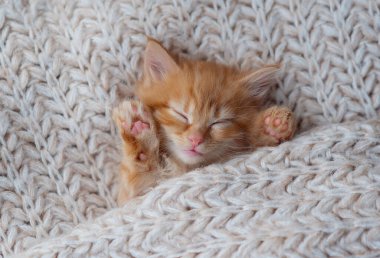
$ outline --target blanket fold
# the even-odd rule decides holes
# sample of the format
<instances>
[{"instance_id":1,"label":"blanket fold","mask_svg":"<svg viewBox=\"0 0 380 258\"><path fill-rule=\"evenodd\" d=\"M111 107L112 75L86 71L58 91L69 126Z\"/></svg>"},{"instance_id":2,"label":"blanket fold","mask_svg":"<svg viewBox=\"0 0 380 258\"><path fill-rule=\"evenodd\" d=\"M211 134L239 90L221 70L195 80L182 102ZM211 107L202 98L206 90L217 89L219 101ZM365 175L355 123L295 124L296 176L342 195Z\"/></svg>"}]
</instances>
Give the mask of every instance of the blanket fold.
<instances>
[{"instance_id":1,"label":"blanket fold","mask_svg":"<svg viewBox=\"0 0 380 258\"><path fill-rule=\"evenodd\" d=\"M328 257L333 256L346 257L363 255L373 257L380 255L379 189L380 181L380 121L368 121L364 123L348 123L317 128L275 148L262 148L250 155L242 156L222 164L216 164L196 170L180 177L163 182L143 197L135 200L124 207L110 211L94 221L78 226L70 233L53 240L49 240L33 247L21 257L32 257L36 256L53 257L60 255L72 257L79 257L85 255L97 257L114 257L126 255L134 257L192 257L198 255L202 257L256 257L309 256Z\"/></svg>"},{"instance_id":2,"label":"blanket fold","mask_svg":"<svg viewBox=\"0 0 380 258\"><path fill-rule=\"evenodd\" d=\"M379 159L380 78L379 1L333 1L329 0L309 1L279 0L203 1L57 0L2 0L0 4L0 257L75 257L79 256L108 257L280 257L378 257L380 248ZM119 138L111 118L111 109L125 98L132 97L136 80L141 76L142 56L147 36L157 39L167 48L188 58L205 59L246 69L256 68L268 63L282 63L284 68L271 97L273 103L290 107L295 114L299 128L296 138L275 148L262 148L222 164L215 164L163 182L144 196L121 208L116 207L118 165L120 158Z\"/></svg>"}]
</instances>

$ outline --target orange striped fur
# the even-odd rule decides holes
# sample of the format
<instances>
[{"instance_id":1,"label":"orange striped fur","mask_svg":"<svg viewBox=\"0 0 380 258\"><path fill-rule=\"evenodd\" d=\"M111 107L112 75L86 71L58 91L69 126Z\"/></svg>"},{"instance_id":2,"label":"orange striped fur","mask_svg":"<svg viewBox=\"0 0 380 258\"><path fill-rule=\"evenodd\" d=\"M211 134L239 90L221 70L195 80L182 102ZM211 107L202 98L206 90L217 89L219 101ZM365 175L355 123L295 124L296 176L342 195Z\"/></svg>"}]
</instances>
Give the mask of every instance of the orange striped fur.
<instances>
[{"instance_id":1,"label":"orange striped fur","mask_svg":"<svg viewBox=\"0 0 380 258\"><path fill-rule=\"evenodd\" d=\"M231 155L252 150L257 147L267 145L276 145L282 140L291 139L295 129L293 117L291 111L284 107L273 107L269 109L263 109L262 104L274 83L280 65L269 65L254 71L244 71L211 62L190 60L172 57L159 43L153 40L149 40L144 57L144 76L137 86L136 95L142 103L152 114L154 126L157 130L156 134L160 144L160 155L166 153L178 166L187 170L214 162L225 160ZM121 173L136 175L147 171L127 170L124 164L124 172L121 166ZM134 181L126 179L122 187L133 188ZM127 142L127 149L137 141Z\"/></svg>"}]
</instances>

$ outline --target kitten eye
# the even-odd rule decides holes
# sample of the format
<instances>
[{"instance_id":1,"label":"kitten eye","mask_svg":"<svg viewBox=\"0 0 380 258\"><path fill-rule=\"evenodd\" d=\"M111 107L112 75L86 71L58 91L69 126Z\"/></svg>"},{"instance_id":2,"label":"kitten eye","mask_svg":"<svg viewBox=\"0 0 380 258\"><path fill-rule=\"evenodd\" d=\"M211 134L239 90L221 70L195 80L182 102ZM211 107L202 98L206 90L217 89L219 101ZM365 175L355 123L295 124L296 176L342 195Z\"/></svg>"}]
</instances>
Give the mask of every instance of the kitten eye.
<instances>
[{"instance_id":1,"label":"kitten eye","mask_svg":"<svg viewBox=\"0 0 380 258\"><path fill-rule=\"evenodd\" d=\"M210 124L210 127L215 126L221 126L226 125L232 122L232 119L220 119L222 120L218 120Z\"/></svg>"},{"instance_id":2,"label":"kitten eye","mask_svg":"<svg viewBox=\"0 0 380 258\"><path fill-rule=\"evenodd\" d=\"M178 111L174 109L172 109L173 112L176 116L178 118L181 120L185 121L187 123L189 122L188 117L184 114L183 113Z\"/></svg>"}]
</instances>

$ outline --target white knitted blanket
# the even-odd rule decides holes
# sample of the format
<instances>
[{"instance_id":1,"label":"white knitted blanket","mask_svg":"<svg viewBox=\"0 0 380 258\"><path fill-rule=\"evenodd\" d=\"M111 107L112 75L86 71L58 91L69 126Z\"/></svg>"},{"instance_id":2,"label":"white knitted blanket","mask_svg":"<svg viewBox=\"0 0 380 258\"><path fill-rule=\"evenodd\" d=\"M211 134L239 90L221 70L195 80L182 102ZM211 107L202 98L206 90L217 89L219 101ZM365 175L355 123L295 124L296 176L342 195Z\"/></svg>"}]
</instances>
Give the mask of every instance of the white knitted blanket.
<instances>
[{"instance_id":1,"label":"white knitted blanket","mask_svg":"<svg viewBox=\"0 0 380 258\"><path fill-rule=\"evenodd\" d=\"M321 0L315 1L285 0L202 1L56 0L0 0L0 258L12 255L16 257L240 257L380 257L380 1L354 1ZM156 38L173 51L191 57L211 60L250 69L265 63L282 62L285 70L273 95L273 101L292 107L299 121L300 131L294 140L273 148L262 148L222 164L215 164L163 182L144 196L134 200L123 208L116 208L117 169L120 156L117 133L110 117L110 111L120 100L131 95L141 69L141 58L146 40L145 35Z\"/></svg>"}]
</instances>

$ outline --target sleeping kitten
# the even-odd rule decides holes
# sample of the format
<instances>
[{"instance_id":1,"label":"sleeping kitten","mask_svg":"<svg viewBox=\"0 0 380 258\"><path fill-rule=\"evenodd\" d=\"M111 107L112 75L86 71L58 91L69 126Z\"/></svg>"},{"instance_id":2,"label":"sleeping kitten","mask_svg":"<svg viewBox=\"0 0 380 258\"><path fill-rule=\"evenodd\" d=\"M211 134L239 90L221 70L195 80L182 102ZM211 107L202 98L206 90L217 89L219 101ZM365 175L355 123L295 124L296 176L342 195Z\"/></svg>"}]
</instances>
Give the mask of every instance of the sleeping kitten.
<instances>
[{"instance_id":1,"label":"sleeping kitten","mask_svg":"<svg viewBox=\"0 0 380 258\"><path fill-rule=\"evenodd\" d=\"M120 167L121 180L118 201L119 205L124 204L128 199L141 194L148 188L156 183L164 170L168 168L183 172L215 162L225 160L232 155L252 150L260 146L274 146L292 137L295 130L295 125L292 112L288 108L276 106L263 110L262 104L272 84L274 84L279 65L270 65L255 71L240 71L233 68L210 62L175 59L156 41L150 39L145 50L144 63L144 76L137 86L136 94L139 100L126 100L113 110L113 119L117 125L123 141L123 156Z\"/></svg>"}]
</instances>

